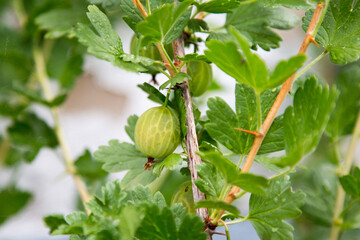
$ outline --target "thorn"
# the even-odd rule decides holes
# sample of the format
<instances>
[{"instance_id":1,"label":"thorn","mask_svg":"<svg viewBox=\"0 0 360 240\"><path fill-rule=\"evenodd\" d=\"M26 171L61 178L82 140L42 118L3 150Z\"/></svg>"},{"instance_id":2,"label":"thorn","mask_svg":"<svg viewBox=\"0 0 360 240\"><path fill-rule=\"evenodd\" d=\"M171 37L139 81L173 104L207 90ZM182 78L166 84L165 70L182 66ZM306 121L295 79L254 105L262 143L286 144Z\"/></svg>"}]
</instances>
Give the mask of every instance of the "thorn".
<instances>
[{"instance_id":1,"label":"thorn","mask_svg":"<svg viewBox=\"0 0 360 240\"><path fill-rule=\"evenodd\" d=\"M208 229L205 231L207 232L211 235L219 235L226 236L226 234L221 232L216 231Z\"/></svg>"},{"instance_id":2,"label":"thorn","mask_svg":"<svg viewBox=\"0 0 360 240\"><path fill-rule=\"evenodd\" d=\"M246 129L235 128L233 129L238 130L243 132L248 133L255 136L256 137L263 136L263 133L262 133L255 131L246 130Z\"/></svg>"},{"instance_id":3,"label":"thorn","mask_svg":"<svg viewBox=\"0 0 360 240\"><path fill-rule=\"evenodd\" d=\"M320 47L320 46L315 40L314 36L310 34L307 34L307 37L309 41L313 43L318 47Z\"/></svg>"}]
</instances>

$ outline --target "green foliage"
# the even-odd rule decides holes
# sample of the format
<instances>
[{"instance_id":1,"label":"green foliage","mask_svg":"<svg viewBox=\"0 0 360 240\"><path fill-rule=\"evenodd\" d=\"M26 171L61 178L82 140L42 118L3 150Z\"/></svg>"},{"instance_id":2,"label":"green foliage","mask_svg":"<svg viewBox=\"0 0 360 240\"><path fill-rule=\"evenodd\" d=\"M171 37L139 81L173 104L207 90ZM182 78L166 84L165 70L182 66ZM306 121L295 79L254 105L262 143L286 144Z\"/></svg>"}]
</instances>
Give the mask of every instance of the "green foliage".
<instances>
[{"instance_id":1,"label":"green foliage","mask_svg":"<svg viewBox=\"0 0 360 240\"><path fill-rule=\"evenodd\" d=\"M164 168L172 170L173 169L175 169L183 164L183 159L180 154L174 153L173 153L169 155L163 160L159 163L155 165L154 169L154 173L160 175L160 174Z\"/></svg>"},{"instance_id":2,"label":"green foliage","mask_svg":"<svg viewBox=\"0 0 360 240\"><path fill-rule=\"evenodd\" d=\"M232 13L228 13L226 19L225 27L230 26L234 27L251 42L252 47L256 48L257 45L265 50L269 50L272 48L278 48L281 37L270 28L283 29L291 29L299 22L298 18L293 14L280 8L272 7L263 7L260 3L256 3L245 4L234 9Z\"/></svg>"},{"instance_id":3,"label":"green foliage","mask_svg":"<svg viewBox=\"0 0 360 240\"><path fill-rule=\"evenodd\" d=\"M316 36L315 40L329 51L331 61L336 64L347 64L356 61L360 55L360 40L359 42L360 34L360 2L351 0L331 0L325 16ZM303 28L306 29L310 22L314 10L310 9L306 13L303 19Z\"/></svg>"},{"instance_id":4,"label":"green foliage","mask_svg":"<svg viewBox=\"0 0 360 240\"><path fill-rule=\"evenodd\" d=\"M254 137L251 135L235 129L236 128L255 131L257 127L257 121L256 94L252 88L244 84L237 84L235 89L236 103L236 113L220 98L210 98L207 103L209 108L207 115L210 121L204 125L212 138L218 141L234 153L247 154L251 147ZM260 150L260 154L279 151L284 149L284 144L282 134L282 117L278 117L269 131L264 140L263 146ZM269 90L261 93L260 96L261 114L263 118L266 116L277 94L277 91Z\"/></svg>"},{"instance_id":5,"label":"green foliage","mask_svg":"<svg viewBox=\"0 0 360 240\"><path fill-rule=\"evenodd\" d=\"M209 161L212 165L216 167L223 176L224 179L226 179L227 183L237 186L242 189L248 192L259 194L264 194L265 192L264 190L267 186L268 182L266 178L259 176L247 173L240 173L240 169L232 162L228 159L223 156L219 153L215 152L208 152L206 153L201 153L202 158ZM210 181L209 185L212 183Z\"/></svg>"},{"instance_id":6,"label":"green foliage","mask_svg":"<svg viewBox=\"0 0 360 240\"><path fill-rule=\"evenodd\" d=\"M216 40L209 40L206 45L209 48L205 52L206 57L214 63L227 74L235 78L239 83L243 83L248 85L255 89L255 91L259 93L268 89L274 88L281 84L297 70L302 66L306 59L306 57L302 55L293 57L286 61L281 61L270 76L269 76L267 67L257 54L252 53L245 38L238 33L235 29L231 28L230 30L237 40L241 50L241 52L237 51L238 47L234 42L228 42L224 43Z\"/></svg>"},{"instance_id":7,"label":"green foliage","mask_svg":"<svg viewBox=\"0 0 360 240\"><path fill-rule=\"evenodd\" d=\"M49 216L44 219L47 226L51 229L52 235L66 234L81 239L131 239L136 237L138 239L172 239L176 240L189 239L206 239L206 234L202 232L203 224L199 217L189 215L181 205L177 204L170 207L166 206L164 197L158 191L153 197L150 189L139 186L132 191L121 190L120 183L116 182L110 182L103 188L101 197L96 197L87 204L92 213L89 217L83 212L76 212L68 215L64 218L58 215L53 215Z\"/></svg>"},{"instance_id":8,"label":"green foliage","mask_svg":"<svg viewBox=\"0 0 360 240\"><path fill-rule=\"evenodd\" d=\"M336 80L336 87L340 92L339 97L337 101L335 109L332 114L328 125L326 129L327 133L334 139L352 133L355 126L356 118L360 109L360 64L355 64L348 67L341 71Z\"/></svg>"},{"instance_id":9,"label":"green foliage","mask_svg":"<svg viewBox=\"0 0 360 240\"><path fill-rule=\"evenodd\" d=\"M247 217L254 227L261 239L293 239L292 230L293 232L293 227L284 221L290 219L298 217L301 213L299 208L304 202L305 195L302 191L293 192L290 187L289 175L283 177L274 179L270 181L270 187L266 191L266 195L256 195L252 194L250 198L249 209L249 214Z\"/></svg>"},{"instance_id":10,"label":"green foliage","mask_svg":"<svg viewBox=\"0 0 360 240\"><path fill-rule=\"evenodd\" d=\"M347 175L343 176L339 179L341 184L343 188L347 194L356 198L360 198L360 169L357 167L356 167L353 175Z\"/></svg>"},{"instance_id":11,"label":"green foliage","mask_svg":"<svg viewBox=\"0 0 360 240\"><path fill-rule=\"evenodd\" d=\"M195 183L199 190L206 194L207 196L211 196L217 198L219 198L223 187L225 185L226 181L223 175L215 165L207 164L204 163L200 165L197 165L196 169L200 178L195 180Z\"/></svg>"},{"instance_id":12,"label":"green foliage","mask_svg":"<svg viewBox=\"0 0 360 240\"><path fill-rule=\"evenodd\" d=\"M174 7L174 4L168 4L161 7L152 12L150 16L146 18L143 22L138 23L136 27L137 31L141 33L144 37L143 41L145 45L152 43L158 43L162 42L166 44L170 43L177 39L186 25L189 20L191 12L190 4L194 1L191 0L187 0Z\"/></svg>"},{"instance_id":13,"label":"green foliage","mask_svg":"<svg viewBox=\"0 0 360 240\"><path fill-rule=\"evenodd\" d=\"M125 130L128 135L133 142L135 142L134 134L135 130L136 123L139 117L136 115L130 115L132 116L128 117L127 121L128 125L125 126Z\"/></svg>"},{"instance_id":14,"label":"green foliage","mask_svg":"<svg viewBox=\"0 0 360 240\"><path fill-rule=\"evenodd\" d=\"M33 161L36 156L42 147L46 147L55 148L58 144L58 142L53 129L48 126L42 119L38 118L35 114L31 113L26 113L18 117L8 129L8 133L9 139L14 150L20 154L17 156L29 162Z\"/></svg>"},{"instance_id":15,"label":"green foliage","mask_svg":"<svg viewBox=\"0 0 360 240\"><path fill-rule=\"evenodd\" d=\"M147 157L136 148L135 145L128 143L120 143L116 140L112 140L109 142L109 146L100 146L98 150L94 154L95 160L99 161L103 163L103 169L108 172L117 172L122 171L129 170L125 176L122 181L122 186L126 188L130 187L140 182L145 185L151 183L155 179L155 175L150 171L144 170L144 165L147 161Z\"/></svg>"},{"instance_id":16,"label":"green foliage","mask_svg":"<svg viewBox=\"0 0 360 240\"><path fill-rule=\"evenodd\" d=\"M338 94L335 88L330 89L326 86L321 86L315 77L310 77L305 83L304 88L299 88L295 94L294 99L294 107L291 106L287 108L284 114L284 135L286 155L277 161L280 166L293 166L302 159L302 157L314 149L317 145L329 119L331 113L335 106L335 102Z\"/></svg>"},{"instance_id":17,"label":"green foliage","mask_svg":"<svg viewBox=\"0 0 360 240\"><path fill-rule=\"evenodd\" d=\"M201 3L195 2L195 4L197 7L198 11L213 13L228 13L233 11L231 10L241 5L241 0L210 0L212 1L208 1Z\"/></svg>"},{"instance_id":18,"label":"green foliage","mask_svg":"<svg viewBox=\"0 0 360 240\"><path fill-rule=\"evenodd\" d=\"M202 208L217 209L224 210L234 215L235 216L239 216L240 212L239 211L236 207L225 202L220 200L201 200L196 203L195 208Z\"/></svg>"},{"instance_id":19,"label":"green foliage","mask_svg":"<svg viewBox=\"0 0 360 240\"><path fill-rule=\"evenodd\" d=\"M76 168L76 173L80 175L83 178L91 182L91 181L95 181L100 180L107 176L108 173L104 171L101 167L103 167L101 163L94 160L89 150L85 150L85 151L74 163L74 164Z\"/></svg>"},{"instance_id":20,"label":"green foliage","mask_svg":"<svg viewBox=\"0 0 360 240\"><path fill-rule=\"evenodd\" d=\"M7 219L18 212L25 207L30 200L32 196L32 194L15 188L10 187L8 188L4 188L0 190L0 224L4 223Z\"/></svg>"},{"instance_id":21,"label":"green foliage","mask_svg":"<svg viewBox=\"0 0 360 240\"><path fill-rule=\"evenodd\" d=\"M260 0L259 2L263 5L265 6L274 7L282 6L293 9L300 10L307 9L311 7L307 0Z\"/></svg>"}]
</instances>

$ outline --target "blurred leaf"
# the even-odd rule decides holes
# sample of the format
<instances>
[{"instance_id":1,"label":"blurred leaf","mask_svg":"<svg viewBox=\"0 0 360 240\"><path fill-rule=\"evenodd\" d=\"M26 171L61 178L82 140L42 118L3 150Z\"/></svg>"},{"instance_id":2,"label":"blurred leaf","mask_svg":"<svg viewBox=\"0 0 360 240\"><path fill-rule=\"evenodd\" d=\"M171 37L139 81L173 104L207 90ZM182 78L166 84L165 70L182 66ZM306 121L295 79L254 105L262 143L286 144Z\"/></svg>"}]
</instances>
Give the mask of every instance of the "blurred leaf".
<instances>
[{"instance_id":1,"label":"blurred leaf","mask_svg":"<svg viewBox=\"0 0 360 240\"><path fill-rule=\"evenodd\" d=\"M321 86L315 77L311 77L306 82L304 88L299 88L295 94L294 99L294 107L291 106L287 108L284 114L284 136L286 152L286 156L280 158L277 164L280 166L293 166L299 162L304 156L316 147L328 122L330 115L335 106L335 102L337 98L337 92L335 88L330 89L326 86Z\"/></svg>"},{"instance_id":2,"label":"blurred leaf","mask_svg":"<svg viewBox=\"0 0 360 240\"><path fill-rule=\"evenodd\" d=\"M265 50L269 50L272 48L278 48L281 37L270 28L285 29L292 29L299 21L296 15L282 9L283 8L269 7L263 7L260 3L256 3L245 4L234 9L232 13L228 13L226 19L225 27L232 25L243 35L249 40L254 48L257 45Z\"/></svg>"},{"instance_id":3,"label":"blurred leaf","mask_svg":"<svg viewBox=\"0 0 360 240\"><path fill-rule=\"evenodd\" d=\"M359 29L360 21L360 2L351 0L332 0L330 3L322 23L317 33L315 40L329 51L331 61L336 64L345 64L356 61L360 55L360 27ZM314 10L315 9L309 9L306 13L303 19L303 29L307 29L310 23Z\"/></svg>"},{"instance_id":4,"label":"blurred leaf","mask_svg":"<svg viewBox=\"0 0 360 240\"><path fill-rule=\"evenodd\" d=\"M136 30L136 26L139 22L143 21L143 17L142 17L140 12L135 6L133 0L121 0L120 3L120 8L123 14L124 14L123 19L134 32L138 34Z\"/></svg>"},{"instance_id":5,"label":"blurred leaf","mask_svg":"<svg viewBox=\"0 0 360 240\"><path fill-rule=\"evenodd\" d=\"M32 195L31 193L12 188L5 188L0 190L0 225L4 223L8 218L16 214L17 213L27 205Z\"/></svg>"},{"instance_id":6,"label":"blurred leaf","mask_svg":"<svg viewBox=\"0 0 360 240\"><path fill-rule=\"evenodd\" d=\"M179 60L187 62L192 61L202 61L206 62L210 64L211 63L207 58L205 55L198 55L198 53L193 53L191 54L187 54L183 57L177 57Z\"/></svg>"},{"instance_id":7,"label":"blurred leaf","mask_svg":"<svg viewBox=\"0 0 360 240\"><path fill-rule=\"evenodd\" d=\"M360 169L357 167L356 167L353 175L350 175L350 174L340 177L340 181L341 185L347 194L356 198L359 198L360 200Z\"/></svg>"},{"instance_id":8,"label":"blurred leaf","mask_svg":"<svg viewBox=\"0 0 360 240\"><path fill-rule=\"evenodd\" d=\"M229 13L233 11L231 10L241 5L241 0L212 0L201 3L194 2L197 7L199 12L219 13Z\"/></svg>"},{"instance_id":9,"label":"blurred leaf","mask_svg":"<svg viewBox=\"0 0 360 240\"><path fill-rule=\"evenodd\" d=\"M336 86L340 93L335 109L332 113L331 117L327 126L326 130L330 136L334 139L352 133L355 126L356 119L360 108L360 64L355 64L345 68L339 75L336 80Z\"/></svg>"},{"instance_id":10,"label":"blurred leaf","mask_svg":"<svg viewBox=\"0 0 360 240\"><path fill-rule=\"evenodd\" d=\"M76 173L78 174L82 177L88 180L98 180L103 178L109 174L102 169L102 164L94 160L89 150L85 150L85 151L74 163L74 164L76 168Z\"/></svg>"},{"instance_id":11,"label":"blurred leaf","mask_svg":"<svg viewBox=\"0 0 360 240\"><path fill-rule=\"evenodd\" d=\"M192 30L193 32L197 32L208 31L209 29L208 25L204 20L200 19L190 19L188 23L188 28Z\"/></svg>"},{"instance_id":12,"label":"blurred leaf","mask_svg":"<svg viewBox=\"0 0 360 240\"><path fill-rule=\"evenodd\" d=\"M144 35L143 41L145 45L152 43L158 43L162 42L166 44L170 43L177 39L183 30L189 20L191 13L191 7L189 8L190 4L192 4L193 0L185 0L174 8L174 4L168 4L161 7L153 11L144 21L137 24L136 27L137 31Z\"/></svg>"},{"instance_id":13,"label":"blurred leaf","mask_svg":"<svg viewBox=\"0 0 360 240\"><path fill-rule=\"evenodd\" d=\"M66 222L63 215L59 214L54 214L56 215L49 215L43 218L43 220L48 228L50 229L50 234L52 234L60 225L65 224L66 224Z\"/></svg>"},{"instance_id":14,"label":"blurred leaf","mask_svg":"<svg viewBox=\"0 0 360 240\"><path fill-rule=\"evenodd\" d=\"M73 1L71 7L67 8L59 8L51 10L41 14L34 19L39 28L46 31L45 37L50 38L58 38L64 36L72 37L75 35L74 28L75 25L80 22L84 23L88 22L85 13L86 6L88 5L86 1ZM63 19L60 22L59 19Z\"/></svg>"},{"instance_id":15,"label":"blurred leaf","mask_svg":"<svg viewBox=\"0 0 360 240\"><path fill-rule=\"evenodd\" d=\"M284 6L285 7L297 10L302 10L307 9L313 7L306 1L308 0L260 0L259 2L263 5L265 6L272 7Z\"/></svg>"},{"instance_id":16,"label":"blurred leaf","mask_svg":"<svg viewBox=\"0 0 360 240\"><path fill-rule=\"evenodd\" d=\"M135 128L137 121L139 117L136 115L132 115L128 117L127 122L128 125L125 126L125 130L128 135L133 142L135 142L134 134L135 130Z\"/></svg>"},{"instance_id":17,"label":"blurred leaf","mask_svg":"<svg viewBox=\"0 0 360 240\"><path fill-rule=\"evenodd\" d=\"M35 158L39 151L43 147L47 147L54 148L58 145L58 141L56 136L54 130L48 126L45 122L32 113L26 113L14 121L12 125L8 129L8 133L9 139L12 145L17 151L21 152L22 157L27 161L30 162Z\"/></svg>"},{"instance_id":18,"label":"blurred leaf","mask_svg":"<svg viewBox=\"0 0 360 240\"><path fill-rule=\"evenodd\" d=\"M292 230L293 232L293 226L283 221L297 217L302 214L299 208L304 202L305 195L302 191L293 192L290 186L289 176L285 176L283 177L274 179L270 181L270 187L265 190L267 194L263 195L258 195L252 194L250 198L248 219L249 219L261 239L279 239L284 240L293 239Z\"/></svg>"},{"instance_id":19,"label":"blurred leaf","mask_svg":"<svg viewBox=\"0 0 360 240\"><path fill-rule=\"evenodd\" d=\"M197 202L196 203L195 208L204 208L217 209L221 209L233 214L237 217L240 213L240 211L234 206L230 204L220 200L201 200Z\"/></svg>"},{"instance_id":20,"label":"blurred leaf","mask_svg":"<svg viewBox=\"0 0 360 240\"><path fill-rule=\"evenodd\" d=\"M193 198L192 188L192 184L190 180L183 183L174 191L171 202L171 205L178 203L182 204L186 209L188 213L196 214L195 213L195 206Z\"/></svg>"}]
</instances>

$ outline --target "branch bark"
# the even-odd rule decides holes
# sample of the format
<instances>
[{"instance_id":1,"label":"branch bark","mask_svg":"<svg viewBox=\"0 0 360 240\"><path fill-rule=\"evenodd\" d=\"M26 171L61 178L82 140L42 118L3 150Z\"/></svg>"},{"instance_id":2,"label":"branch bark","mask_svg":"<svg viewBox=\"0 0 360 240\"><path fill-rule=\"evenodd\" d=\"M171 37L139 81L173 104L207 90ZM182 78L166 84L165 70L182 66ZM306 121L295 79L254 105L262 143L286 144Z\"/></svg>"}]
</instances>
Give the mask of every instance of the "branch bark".
<instances>
[{"instance_id":1,"label":"branch bark","mask_svg":"<svg viewBox=\"0 0 360 240\"><path fill-rule=\"evenodd\" d=\"M262 128L263 134L256 136L255 137L253 144L243 167L241 171L243 173L247 173L250 169L261 145L276 116L276 115L285 99L286 95L290 91L295 77L295 73L283 84L279 93L268 114L263 123ZM322 3L318 3L301 46L297 54L304 54L311 43L316 43L314 39L319 25L321 24L323 17L326 11L328 0ZM226 202L229 203L233 202L236 198L236 194L240 193L240 188L233 186L225 199Z\"/></svg>"}]
</instances>

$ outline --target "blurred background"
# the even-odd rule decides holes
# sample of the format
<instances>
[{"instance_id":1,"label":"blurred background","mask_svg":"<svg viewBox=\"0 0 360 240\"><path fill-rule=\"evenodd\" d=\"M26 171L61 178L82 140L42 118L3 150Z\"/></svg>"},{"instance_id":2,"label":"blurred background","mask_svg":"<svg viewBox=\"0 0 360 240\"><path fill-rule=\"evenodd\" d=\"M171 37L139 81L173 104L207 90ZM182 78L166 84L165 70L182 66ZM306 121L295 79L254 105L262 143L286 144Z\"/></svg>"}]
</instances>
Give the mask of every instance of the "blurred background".
<instances>
[{"instance_id":1,"label":"blurred background","mask_svg":"<svg viewBox=\"0 0 360 240\"><path fill-rule=\"evenodd\" d=\"M124 129L128 117L133 114L140 115L149 108L157 105L148 100L146 94L137 87L137 85L150 80L151 76L147 74L139 74L131 73L115 67L108 62L87 55L83 65L84 72L78 79L72 92L60 109L60 122L70 149L71 154L74 159L83 154L84 149L89 149L92 153L97 150L99 146L107 144L109 140L130 141ZM43 147L32 164L21 164L15 172L5 167L0 168L0 186L5 186L11 179L16 179L18 187L33 194L29 204L17 214L0 226L0 240L67 239L63 237L49 237L49 230L45 227L42 218L47 215L56 213L67 214L77 209L78 203L78 197L72 177L66 174L59 149L55 151ZM300 21L294 29L287 31L275 30L283 39L280 48L268 52L261 49L257 51L267 63L269 68L273 68L279 60L288 58L296 54L303 39L304 35ZM203 114L207 110L206 102L209 97L219 96L234 108L235 95L234 97L235 81L216 67L212 65L214 78L221 88L194 100ZM234 239L241 235L250 240L259 238L249 222L231 226L230 231ZM316 67L319 76L332 84L337 69L325 57ZM130 39L133 33L123 21L115 21L113 25L123 41L125 51L129 52ZM33 108L36 113L52 125L51 115L48 109L36 104ZM206 19L211 27L221 26L225 21L225 15L220 14L207 17ZM17 24L13 12L9 10L1 18L11 24ZM247 211L247 199L243 198L236 203L244 215ZM4 132L9 123L6 119L0 119L0 131ZM124 174L110 174L109 179L120 179ZM317 51L313 46L309 50L309 61ZM305 11L293 11L300 19ZM264 171L261 167L255 166L252 171ZM158 75L157 79L161 84L165 79ZM214 239L226 239L222 235ZM200 54L203 50L203 46L200 46ZM281 112L286 108L285 103ZM0 36L5 39L8 36ZM224 231L220 227L218 231Z\"/></svg>"}]
</instances>

